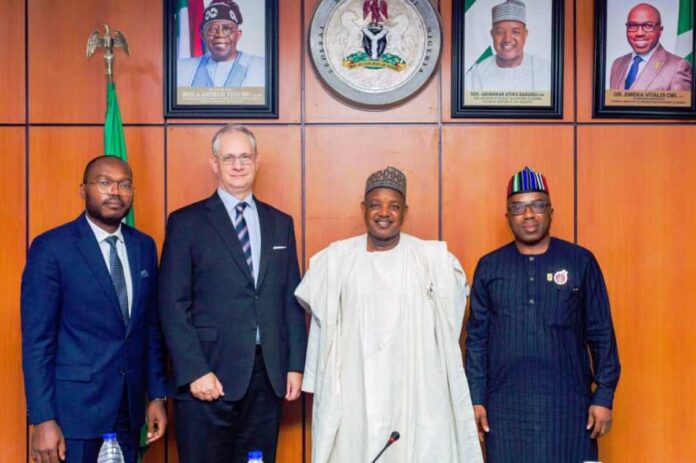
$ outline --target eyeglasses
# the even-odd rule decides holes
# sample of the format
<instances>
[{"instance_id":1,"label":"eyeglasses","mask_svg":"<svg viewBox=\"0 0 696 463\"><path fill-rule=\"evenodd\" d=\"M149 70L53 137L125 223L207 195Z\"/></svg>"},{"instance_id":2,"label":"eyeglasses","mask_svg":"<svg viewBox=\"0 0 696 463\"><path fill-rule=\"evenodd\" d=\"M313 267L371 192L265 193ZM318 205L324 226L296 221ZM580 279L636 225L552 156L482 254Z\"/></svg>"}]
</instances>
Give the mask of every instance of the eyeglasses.
<instances>
[{"instance_id":1,"label":"eyeglasses","mask_svg":"<svg viewBox=\"0 0 696 463\"><path fill-rule=\"evenodd\" d=\"M524 214L528 207L531 209L532 213L537 214L541 214L545 212L549 205L549 202L544 200L536 200L529 202L512 202L508 207L508 212L512 215L520 215Z\"/></svg>"},{"instance_id":2,"label":"eyeglasses","mask_svg":"<svg viewBox=\"0 0 696 463\"><path fill-rule=\"evenodd\" d=\"M661 26L661 22L648 22L640 23L632 22L628 22L625 24L627 31L632 32L636 32L640 27L645 32L652 32Z\"/></svg>"},{"instance_id":3,"label":"eyeglasses","mask_svg":"<svg viewBox=\"0 0 696 463\"><path fill-rule=\"evenodd\" d=\"M239 30L237 26L233 24L215 24L217 25L210 24L206 25L203 29L204 35L211 37L217 36L228 37L238 32Z\"/></svg>"},{"instance_id":4,"label":"eyeglasses","mask_svg":"<svg viewBox=\"0 0 696 463\"><path fill-rule=\"evenodd\" d=\"M102 193L107 194L112 193L114 189L114 185L116 186L116 190L120 195L125 196L129 196L133 195L135 189L131 181L125 181L117 182L113 180L109 179L99 179L92 182L87 182L86 184L96 185L98 190Z\"/></svg>"},{"instance_id":5,"label":"eyeglasses","mask_svg":"<svg viewBox=\"0 0 696 463\"><path fill-rule=\"evenodd\" d=\"M221 163L226 166L231 166L235 164L235 161L239 161L241 165L250 165L254 163L256 156L255 154L244 153L237 155L228 154L220 156L216 156Z\"/></svg>"}]
</instances>

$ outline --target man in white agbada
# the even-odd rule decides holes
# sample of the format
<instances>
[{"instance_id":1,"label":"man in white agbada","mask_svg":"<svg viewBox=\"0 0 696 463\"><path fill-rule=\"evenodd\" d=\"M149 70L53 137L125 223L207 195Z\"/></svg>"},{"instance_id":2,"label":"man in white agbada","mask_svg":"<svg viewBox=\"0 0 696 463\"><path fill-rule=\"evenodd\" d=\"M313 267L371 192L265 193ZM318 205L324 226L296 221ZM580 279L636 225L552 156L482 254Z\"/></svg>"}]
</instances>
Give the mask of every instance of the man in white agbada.
<instances>
[{"instance_id":1,"label":"man in white agbada","mask_svg":"<svg viewBox=\"0 0 696 463\"><path fill-rule=\"evenodd\" d=\"M524 52L524 48L528 34L526 26L526 8L524 3L518 0L508 0L503 3L494 6L492 10L492 26L491 33L495 54L472 67L465 75L465 86L468 91L493 90L529 91L550 91L551 73L550 66L548 61L536 55Z\"/></svg>"},{"instance_id":2,"label":"man in white agbada","mask_svg":"<svg viewBox=\"0 0 696 463\"><path fill-rule=\"evenodd\" d=\"M399 170L389 167L368 177L362 208L368 234L333 243L313 257L308 271L294 294L312 316L303 390L313 393L312 463L342 463L371 462L386 443L393 430L402 436L380 458L380 463L418 463L423 462L456 463L483 462L458 340L463 319L468 289L462 267L443 242L421 240L399 232L406 213L406 177Z\"/></svg>"}]
</instances>

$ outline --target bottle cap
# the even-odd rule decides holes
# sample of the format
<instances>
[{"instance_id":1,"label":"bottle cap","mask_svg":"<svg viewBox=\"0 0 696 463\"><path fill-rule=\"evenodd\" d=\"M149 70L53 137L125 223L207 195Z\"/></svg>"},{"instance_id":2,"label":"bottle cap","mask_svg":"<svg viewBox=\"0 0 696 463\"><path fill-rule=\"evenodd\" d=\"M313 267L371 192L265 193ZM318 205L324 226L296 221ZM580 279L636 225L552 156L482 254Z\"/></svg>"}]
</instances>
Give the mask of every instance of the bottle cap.
<instances>
[{"instance_id":1,"label":"bottle cap","mask_svg":"<svg viewBox=\"0 0 696 463\"><path fill-rule=\"evenodd\" d=\"M248 452L248 458L251 459L258 459L256 460L262 459L263 455L262 451L257 450L253 450Z\"/></svg>"},{"instance_id":2,"label":"bottle cap","mask_svg":"<svg viewBox=\"0 0 696 463\"><path fill-rule=\"evenodd\" d=\"M103 440L116 440L117 438L117 434L115 433L106 433L104 434L103 435Z\"/></svg>"}]
</instances>

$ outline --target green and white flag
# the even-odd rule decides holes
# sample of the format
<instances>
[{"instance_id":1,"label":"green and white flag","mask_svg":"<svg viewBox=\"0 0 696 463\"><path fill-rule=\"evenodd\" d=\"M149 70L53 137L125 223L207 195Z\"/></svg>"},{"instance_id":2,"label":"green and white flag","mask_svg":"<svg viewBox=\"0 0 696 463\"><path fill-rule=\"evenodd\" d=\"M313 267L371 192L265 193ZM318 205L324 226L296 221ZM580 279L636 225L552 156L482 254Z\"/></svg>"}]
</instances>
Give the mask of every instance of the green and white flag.
<instances>
[{"instance_id":1,"label":"green and white flag","mask_svg":"<svg viewBox=\"0 0 696 463\"><path fill-rule=\"evenodd\" d=\"M693 63L693 43L692 39L693 33L693 18L692 14L693 4L693 0L680 0L679 5L677 25L677 38L675 50L675 54L685 59L691 63Z\"/></svg>"},{"instance_id":2,"label":"green and white flag","mask_svg":"<svg viewBox=\"0 0 696 463\"><path fill-rule=\"evenodd\" d=\"M466 18L485 16L487 9L489 18L491 9L490 2L479 0L464 0L464 13ZM465 72L468 72L474 65L478 64L487 58L493 55L493 50L489 39L488 44L484 43L477 43L474 47L472 58L475 57L473 62L468 64ZM467 21L466 26L468 30L467 35L471 36L471 32L475 32L468 29L475 21ZM486 26L482 27L476 27L478 35L486 31ZM487 28L490 29L490 23ZM468 48L465 52L469 52Z\"/></svg>"},{"instance_id":3,"label":"green and white flag","mask_svg":"<svg viewBox=\"0 0 696 463\"><path fill-rule=\"evenodd\" d=\"M127 153L121 115L115 88L115 83L107 83L107 104L104 127L104 154L117 157L127 163ZM124 221L129 225L134 227L134 215L132 207Z\"/></svg>"}]
</instances>

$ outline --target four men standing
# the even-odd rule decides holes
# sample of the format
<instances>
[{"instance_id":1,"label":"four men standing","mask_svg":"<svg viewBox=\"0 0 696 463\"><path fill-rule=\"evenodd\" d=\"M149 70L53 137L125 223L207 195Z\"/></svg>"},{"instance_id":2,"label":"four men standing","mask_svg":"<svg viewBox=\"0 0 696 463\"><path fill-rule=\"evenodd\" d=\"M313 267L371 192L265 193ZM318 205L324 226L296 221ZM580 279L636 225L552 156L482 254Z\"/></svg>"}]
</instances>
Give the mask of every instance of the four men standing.
<instances>
[{"instance_id":1,"label":"four men standing","mask_svg":"<svg viewBox=\"0 0 696 463\"><path fill-rule=\"evenodd\" d=\"M75 221L37 237L31 245L22 285L23 356L29 419L35 426L31 447L37 461L95 462L102 433L116 431L129 463L135 462L139 428L146 415L150 442L161 436L167 424L162 398L173 395L179 456L183 463L246 462L249 449L263 450L264 461L274 462L283 399L297 400L301 389L314 393L312 462L372 461L395 430L403 440L382 457L384 462L482 462L476 424L485 434L489 462L576 462L597 458L596 438L609 431L613 396L620 369L606 290L599 266L589 250L549 236L553 211L545 178L527 167L512 178L508 188L507 216L515 241L482 258L475 272L468 329L465 377L459 340L468 290L463 268L442 241L424 241L400 232L407 212L405 175L391 166L368 177L361 206L367 234L334 243L314 257L301 284L292 218L255 198L253 187L260 160L253 133L243 126L227 125L214 135L210 163L219 185L212 196L170 214L159 273L159 320L155 304L156 250L152 239L120 223L132 204L133 190L131 169L117 158L97 157L86 166L81 192L87 210ZM165 387L160 321L171 357L173 382L169 395ZM308 349L304 314L298 300L312 316Z\"/></svg>"}]
</instances>

